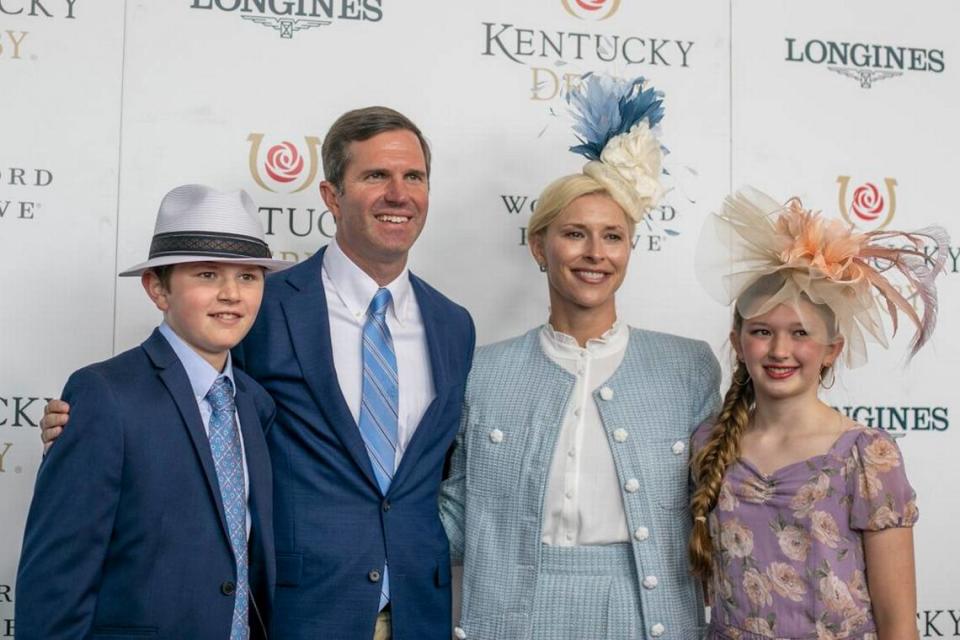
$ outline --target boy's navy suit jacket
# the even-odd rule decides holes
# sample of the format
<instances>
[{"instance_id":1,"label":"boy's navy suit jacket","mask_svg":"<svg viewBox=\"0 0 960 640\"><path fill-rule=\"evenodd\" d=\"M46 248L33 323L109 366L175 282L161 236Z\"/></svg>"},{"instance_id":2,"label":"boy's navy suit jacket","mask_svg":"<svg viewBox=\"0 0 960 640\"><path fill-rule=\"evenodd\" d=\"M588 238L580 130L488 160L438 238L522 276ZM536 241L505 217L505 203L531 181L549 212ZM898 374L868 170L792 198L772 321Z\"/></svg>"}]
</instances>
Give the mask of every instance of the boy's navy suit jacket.
<instances>
[{"instance_id":1,"label":"boy's navy suit jacket","mask_svg":"<svg viewBox=\"0 0 960 640\"><path fill-rule=\"evenodd\" d=\"M237 575L209 441L187 374L166 339L156 330L142 345L108 360L76 371L67 383L62 397L71 404L70 423L42 461L28 518L18 575L15 605L17 639L30 640L165 638L229 639ZM271 465L263 433L273 421L274 403L257 383L235 368L236 398L249 477L250 536L249 554L251 638L261 637L270 620L275 579Z\"/></svg>"}]
</instances>

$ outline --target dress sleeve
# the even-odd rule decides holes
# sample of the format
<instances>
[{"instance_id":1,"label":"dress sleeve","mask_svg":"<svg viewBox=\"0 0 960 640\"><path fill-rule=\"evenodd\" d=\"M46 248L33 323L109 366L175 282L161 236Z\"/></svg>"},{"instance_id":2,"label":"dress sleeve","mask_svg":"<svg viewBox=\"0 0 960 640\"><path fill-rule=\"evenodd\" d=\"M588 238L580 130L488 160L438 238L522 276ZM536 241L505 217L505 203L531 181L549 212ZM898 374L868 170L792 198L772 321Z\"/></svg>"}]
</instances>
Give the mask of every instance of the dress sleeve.
<instances>
[{"instance_id":1,"label":"dress sleeve","mask_svg":"<svg viewBox=\"0 0 960 640\"><path fill-rule=\"evenodd\" d=\"M893 438L880 429L865 428L862 434L857 437L847 462L848 490L851 501L850 516L850 529L875 531L895 527L911 527L919 519L915 492L909 483L905 471L903 457Z\"/></svg>"}]
</instances>

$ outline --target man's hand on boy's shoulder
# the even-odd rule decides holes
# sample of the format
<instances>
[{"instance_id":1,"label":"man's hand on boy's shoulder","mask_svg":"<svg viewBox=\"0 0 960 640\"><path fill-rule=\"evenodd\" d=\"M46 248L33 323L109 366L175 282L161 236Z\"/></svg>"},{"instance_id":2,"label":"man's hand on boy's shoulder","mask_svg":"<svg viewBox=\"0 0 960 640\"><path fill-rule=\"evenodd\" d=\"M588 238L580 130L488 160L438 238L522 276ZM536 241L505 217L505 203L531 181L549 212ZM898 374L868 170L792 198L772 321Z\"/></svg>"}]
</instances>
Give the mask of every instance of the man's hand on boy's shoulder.
<instances>
[{"instance_id":1,"label":"man's hand on boy's shoulder","mask_svg":"<svg viewBox=\"0 0 960 640\"><path fill-rule=\"evenodd\" d=\"M61 434L68 421L70 408L68 403L58 399L52 399L45 405L43 418L40 423L41 428L40 431L41 439L44 445L44 452L48 451L54 442Z\"/></svg>"}]
</instances>

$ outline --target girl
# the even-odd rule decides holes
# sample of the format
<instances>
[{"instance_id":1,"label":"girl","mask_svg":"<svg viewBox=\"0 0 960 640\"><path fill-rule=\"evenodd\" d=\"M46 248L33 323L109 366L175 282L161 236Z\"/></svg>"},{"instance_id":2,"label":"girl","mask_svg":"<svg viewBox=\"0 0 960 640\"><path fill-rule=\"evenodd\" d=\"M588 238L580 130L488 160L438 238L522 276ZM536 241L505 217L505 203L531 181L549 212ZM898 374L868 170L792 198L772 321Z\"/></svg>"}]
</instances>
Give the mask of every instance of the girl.
<instances>
[{"instance_id":1,"label":"girl","mask_svg":"<svg viewBox=\"0 0 960 640\"><path fill-rule=\"evenodd\" d=\"M938 228L911 235L894 232L853 233L838 221L829 222L803 208L795 198L783 208L761 193L744 192L727 199L722 215L711 219L719 238L732 239L735 266L722 284L737 297L731 339L737 360L732 382L718 417L701 426L694 435L691 555L692 571L707 583L713 613L708 638L850 638L878 640L914 638L916 600L912 528L919 515L900 452L889 434L851 422L818 398L818 386L832 387L836 360L845 353L851 365L864 360L864 331L885 343L877 304L896 318L898 308L918 325L911 356L926 342L934 326L936 298L932 280L943 267L945 236ZM876 267L903 275L924 306L922 319ZM931 270L921 250L924 239L933 239L941 250ZM889 249L876 242L895 238L907 240L907 249Z\"/></svg>"}]
</instances>

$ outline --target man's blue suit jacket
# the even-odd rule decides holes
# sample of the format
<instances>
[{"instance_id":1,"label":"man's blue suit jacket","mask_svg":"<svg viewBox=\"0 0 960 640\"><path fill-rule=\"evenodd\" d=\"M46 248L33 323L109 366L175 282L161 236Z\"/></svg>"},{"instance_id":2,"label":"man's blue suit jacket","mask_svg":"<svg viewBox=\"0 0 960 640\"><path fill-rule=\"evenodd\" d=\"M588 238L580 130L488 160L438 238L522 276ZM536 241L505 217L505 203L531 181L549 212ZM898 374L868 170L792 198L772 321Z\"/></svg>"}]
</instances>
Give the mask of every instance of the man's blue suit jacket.
<instances>
[{"instance_id":1,"label":"man's blue suit jacket","mask_svg":"<svg viewBox=\"0 0 960 640\"><path fill-rule=\"evenodd\" d=\"M267 439L273 462L278 577L272 637L288 640L310 639L365 640L372 638L380 594L379 573L389 559L393 637L397 640L423 640L450 638L450 576L448 542L438 515L438 493L446 454L457 432L466 379L476 339L469 313L411 274L411 282L424 322L436 395L415 431L386 496L380 493L362 437L342 394L334 367L326 299L321 273L324 249L308 260L268 278L264 300L256 324L235 354L246 372L266 388L277 404L277 420Z\"/></svg>"},{"instance_id":2,"label":"man's blue suit jacket","mask_svg":"<svg viewBox=\"0 0 960 640\"><path fill-rule=\"evenodd\" d=\"M71 404L70 423L42 462L28 519L18 575L15 606L17 638L22 640L117 639L228 639L233 615L236 569L210 446L187 374L166 339L156 330L141 346L76 372L69 379L62 397ZM252 379L235 370L236 398L249 474L251 527L250 540L251 619L252 638L262 637L271 612L271 588L275 580L272 511L271 464L264 437L275 413L273 401Z\"/></svg>"}]
</instances>

